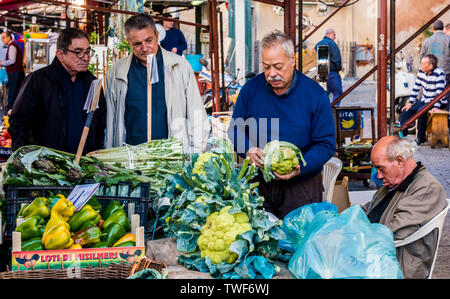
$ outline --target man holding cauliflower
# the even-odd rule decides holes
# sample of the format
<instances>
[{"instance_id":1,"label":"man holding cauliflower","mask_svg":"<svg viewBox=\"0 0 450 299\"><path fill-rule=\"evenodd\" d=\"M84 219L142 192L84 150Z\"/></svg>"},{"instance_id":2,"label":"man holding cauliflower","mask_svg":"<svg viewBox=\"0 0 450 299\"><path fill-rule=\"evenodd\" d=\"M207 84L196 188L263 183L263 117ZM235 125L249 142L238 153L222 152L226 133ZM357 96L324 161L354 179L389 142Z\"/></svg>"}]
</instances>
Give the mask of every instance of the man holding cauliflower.
<instances>
[{"instance_id":1,"label":"man holding cauliflower","mask_svg":"<svg viewBox=\"0 0 450 299\"><path fill-rule=\"evenodd\" d=\"M262 169L257 179L260 183L259 192L265 199L264 208L281 219L291 211L306 204L322 201L322 167L335 152L336 147L335 126L330 103L325 91L314 81L295 69L295 53L293 44L290 37L279 31L273 31L261 40L263 72L247 82L241 90L237 99L228 133L238 155L250 158L250 162Z\"/></svg>"}]
</instances>

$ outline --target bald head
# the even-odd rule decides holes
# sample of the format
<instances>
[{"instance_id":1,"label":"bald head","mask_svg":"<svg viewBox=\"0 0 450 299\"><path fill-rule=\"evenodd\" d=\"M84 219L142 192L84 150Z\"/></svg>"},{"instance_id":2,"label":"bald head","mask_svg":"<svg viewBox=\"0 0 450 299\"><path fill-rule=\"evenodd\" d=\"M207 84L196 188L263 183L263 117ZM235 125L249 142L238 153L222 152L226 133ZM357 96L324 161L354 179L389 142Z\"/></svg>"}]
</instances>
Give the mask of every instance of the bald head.
<instances>
[{"instance_id":1,"label":"bald head","mask_svg":"<svg viewBox=\"0 0 450 299\"><path fill-rule=\"evenodd\" d=\"M390 188L396 188L414 169L417 165L413 158L413 149L410 143L405 139L394 136L385 136L378 141L373 148L371 154L371 160L372 164L377 170L377 177L383 180L383 186L387 186Z\"/></svg>"}]
</instances>

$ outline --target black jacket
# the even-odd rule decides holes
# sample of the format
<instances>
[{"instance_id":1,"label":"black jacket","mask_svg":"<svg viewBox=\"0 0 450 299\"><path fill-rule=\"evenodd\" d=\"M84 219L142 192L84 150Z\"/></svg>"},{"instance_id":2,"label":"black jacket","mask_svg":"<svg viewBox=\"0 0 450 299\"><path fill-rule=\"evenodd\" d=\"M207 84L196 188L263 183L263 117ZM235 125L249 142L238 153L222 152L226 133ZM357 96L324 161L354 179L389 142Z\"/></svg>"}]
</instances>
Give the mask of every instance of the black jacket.
<instances>
[{"instance_id":1,"label":"black jacket","mask_svg":"<svg viewBox=\"0 0 450 299\"><path fill-rule=\"evenodd\" d=\"M22 146L31 144L44 146L58 150L67 151L67 144L66 140L68 115L65 98L64 86L62 81L64 69L56 56L51 65L38 70L28 75L25 79L22 85L13 107L10 119L10 127L8 130L12 138L12 149L15 150ZM99 101L99 108L95 111L85 145L83 154L99 149L104 148L104 142L106 123L106 102L102 91ZM79 74L84 84L84 98L86 98L92 81L97 78L88 71Z\"/></svg>"}]
</instances>

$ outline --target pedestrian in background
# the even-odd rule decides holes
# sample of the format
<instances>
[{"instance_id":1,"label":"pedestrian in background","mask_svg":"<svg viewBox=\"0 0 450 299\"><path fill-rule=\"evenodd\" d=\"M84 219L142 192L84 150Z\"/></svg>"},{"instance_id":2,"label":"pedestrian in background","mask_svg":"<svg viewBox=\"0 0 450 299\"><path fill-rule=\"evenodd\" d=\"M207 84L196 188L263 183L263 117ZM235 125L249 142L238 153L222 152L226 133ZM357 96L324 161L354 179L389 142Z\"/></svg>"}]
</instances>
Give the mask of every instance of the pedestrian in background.
<instances>
[{"instance_id":1,"label":"pedestrian in background","mask_svg":"<svg viewBox=\"0 0 450 299\"><path fill-rule=\"evenodd\" d=\"M22 50L18 44L14 42L13 37L11 32L6 31L1 34L1 39L3 44L7 46L6 54L4 59L0 60L0 66L6 67L6 71L8 75L8 110L12 109L15 100L18 94L21 85L25 77L23 69L23 54Z\"/></svg>"},{"instance_id":2,"label":"pedestrian in background","mask_svg":"<svg viewBox=\"0 0 450 299\"><path fill-rule=\"evenodd\" d=\"M174 24L172 20L164 20L162 24L166 32L166 36L161 42L161 46L166 50L179 55L182 57L183 51L187 49L187 43L183 34L182 31L174 27ZM164 17L170 17L169 13L164 15Z\"/></svg>"},{"instance_id":3,"label":"pedestrian in background","mask_svg":"<svg viewBox=\"0 0 450 299\"><path fill-rule=\"evenodd\" d=\"M339 73L342 69L342 63L341 54L339 49L335 41L336 37L336 33L334 29L327 29L324 38L316 44L315 49L317 53L318 46L328 46L329 50L329 71L327 83L327 95L333 94L333 101L337 98L342 94L342 81Z\"/></svg>"}]
</instances>

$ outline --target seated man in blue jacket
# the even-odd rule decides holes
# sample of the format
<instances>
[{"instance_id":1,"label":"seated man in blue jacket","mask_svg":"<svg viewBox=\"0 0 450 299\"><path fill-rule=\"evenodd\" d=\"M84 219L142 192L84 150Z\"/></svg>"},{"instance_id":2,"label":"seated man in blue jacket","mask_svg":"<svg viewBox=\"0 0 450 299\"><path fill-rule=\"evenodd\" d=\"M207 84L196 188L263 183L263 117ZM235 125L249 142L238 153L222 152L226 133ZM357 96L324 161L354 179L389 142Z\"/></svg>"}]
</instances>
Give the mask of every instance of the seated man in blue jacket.
<instances>
[{"instance_id":1,"label":"seated man in blue jacket","mask_svg":"<svg viewBox=\"0 0 450 299\"><path fill-rule=\"evenodd\" d=\"M329 71L327 83L327 90L328 96L331 92L333 95L333 101L342 94L342 81L339 73L342 69L342 63L340 50L335 42L336 36L334 29L327 29L324 38L320 41L319 41L315 47L316 52L319 45L324 45L328 46L329 50ZM339 103L336 104L339 105Z\"/></svg>"},{"instance_id":2,"label":"seated man in blue jacket","mask_svg":"<svg viewBox=\"0 0 450 299\"><path fill-rule=\"evenodd\" d=\"M266 210L281 218L291 211L306 204L322 201L322 178L321 171L323 166L335 152L335 126L329 99L321 86L295 69L295 53L292 41L288 36L279 31L274 31L263 38L261 43L263 72L247 82L240 91L233 113L228 133L238 155L250 158L250 162L261 168L265 167L262 150L267 142L274 140L286 141L294 144L301 150L307 166L300 165L289 174L283 175L274 174L277 179L267 183L263 180L261 171L258 176L260 194L265 198L264 205Z\"/></svg>"}]
</instances>

